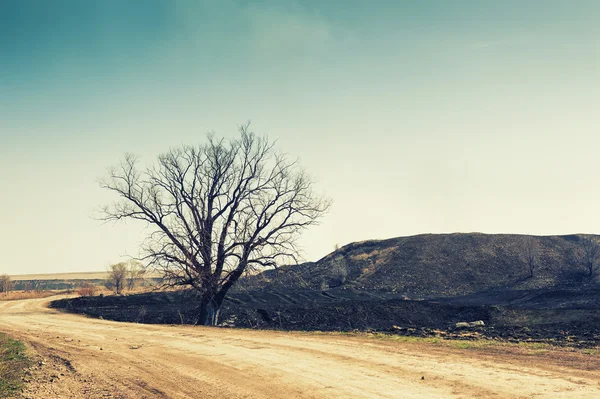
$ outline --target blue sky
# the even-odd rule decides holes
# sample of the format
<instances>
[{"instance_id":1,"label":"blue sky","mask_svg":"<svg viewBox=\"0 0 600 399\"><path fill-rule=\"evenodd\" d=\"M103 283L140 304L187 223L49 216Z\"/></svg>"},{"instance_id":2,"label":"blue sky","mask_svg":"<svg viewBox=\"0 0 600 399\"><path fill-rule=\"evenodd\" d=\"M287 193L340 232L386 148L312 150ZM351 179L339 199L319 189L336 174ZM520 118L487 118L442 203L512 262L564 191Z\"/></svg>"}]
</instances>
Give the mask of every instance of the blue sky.
<instances>
[{"instance_id":1,"label":"blue sky","mask_svg":"<svg viewBox=\"0 0 600 399\"><path fill-rule=\"evenodd\" d=\"M0 273L20 273L101 270L127 253L134 255L144 232L137 224L101 225L91 217L95 208L112 198L95 183L126 152L135 152L147 160L174 145L200 142L209 130L229 137L238 125L252 119L254 130L278 140L278 148L300 158L303 165L317 181L317 188L334 199L333 209L320 226L307 231L302 240L307 259L314 260L351 241L430 232L470 231L545 234L597 232L600 224L597 150L600 146L600 33L600 2L594 1L248 1L64 1L0 0L0 178L3 188L0 198L0 219L5 227L0 234Z\"/></svg>"}]
</instances>

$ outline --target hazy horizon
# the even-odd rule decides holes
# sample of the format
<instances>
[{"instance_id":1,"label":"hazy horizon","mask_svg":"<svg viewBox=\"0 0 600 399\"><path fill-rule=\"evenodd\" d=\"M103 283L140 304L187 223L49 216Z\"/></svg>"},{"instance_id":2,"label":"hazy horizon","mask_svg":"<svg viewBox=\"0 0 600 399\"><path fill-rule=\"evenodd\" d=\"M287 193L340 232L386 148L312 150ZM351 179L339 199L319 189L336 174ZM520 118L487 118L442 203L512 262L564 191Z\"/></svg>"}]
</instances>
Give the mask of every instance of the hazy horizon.
<instances>
[{"instance_id":1,"label":"hazy horizon","mask_svg":"<svg viewBox=\"0 0 600 399\"><path fill-rule=\"evenodd\" d=\"M128 151L149 162L172 146L201 143L208 131L233 138L237 126L251 119L253 131L278 140L277 148L297 158L316 182L315 189L329 196L334 204L320 225L306 231L301 240L306 260L315 260L350 242L427 233L477 232L547 235L599 232L600 223L597 150L600 145L600 1L378 1L371 2L267 1L68 1L7 0L0 3L0 178L2 182L0 249L0 274L100 271L136 252L145 226L132 223L102 224L91 217L96 208L114 199L96 183Z\"/></svg>"}]
</instances>

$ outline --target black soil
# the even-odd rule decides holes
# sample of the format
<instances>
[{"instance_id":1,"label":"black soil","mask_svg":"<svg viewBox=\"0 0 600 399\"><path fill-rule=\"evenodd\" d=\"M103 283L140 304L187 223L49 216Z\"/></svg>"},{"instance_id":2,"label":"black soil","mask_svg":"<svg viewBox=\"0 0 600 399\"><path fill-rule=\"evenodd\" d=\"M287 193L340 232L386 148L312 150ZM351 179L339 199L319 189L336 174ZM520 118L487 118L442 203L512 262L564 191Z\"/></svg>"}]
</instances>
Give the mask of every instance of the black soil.
<instances>
[{"instance_id":1,"label":"black soil","mask_svg":"<svg viewBox=\"0 0 600 399\"><path fill-rule=\"evenodd\" d=\"M275 299L278 293L272 292L247 293L233 296L223 305L220 316L220 325L226 327L314 331L373 331L412 336L463 339L496 339L514 342L537 342L580 347L593 347L600 344L600 313L596 304L600 295L600 289L587 289L576 293L570 290L559 292L535 291L505 293L494 303L477 303L477 298L469 297L421 301L382 297L372 294L365 299L341 291L317 292L303 291L285 294L285 301ZM111 320L156 324L196 324L199 304L192 292L181 291L177 292L158 292L125 296L84 297L54 301L51 306L68 311ZM482 320L486 326L467 328L456 328L456 323L477 321ZM560 308L553 303L547 308L549 296L562 304ZM299 303L300 297L305 299L304 305Z\"/></svg>"}]
</instances>

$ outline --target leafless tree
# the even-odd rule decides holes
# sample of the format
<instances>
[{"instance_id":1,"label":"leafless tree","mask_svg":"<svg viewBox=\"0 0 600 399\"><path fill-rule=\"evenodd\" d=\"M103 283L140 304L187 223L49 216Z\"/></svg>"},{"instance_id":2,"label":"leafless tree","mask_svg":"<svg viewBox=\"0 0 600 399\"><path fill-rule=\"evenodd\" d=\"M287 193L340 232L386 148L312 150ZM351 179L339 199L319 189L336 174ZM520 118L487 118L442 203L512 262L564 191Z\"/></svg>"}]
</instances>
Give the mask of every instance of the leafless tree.
<instances>
[{"instance_id":1,"label":"leafless tree","mask_svg":"<svg viewBox=\"0 0 600 399\"><path fill-rule=\"evenodd\" d=\"M127 265L124 261L120 263L114 264L109 267L108 276L108 287L114 291L118 296L122 293L126 280L128 273Z\"/></svg>"},{"instance_id":2,"label":"leafless tree","mask_svg":"<svg viewBox=\"0 0 600 399\"><path fill-rule=\"evenodd\" d=\"M528 266L530 277L534 277L534 273L538 262L539 254L539 246L537 241L531 236L527 236L524 240L523 245L523 255Z\"/></svg>"},{"instance_id":3,"label":"leafless tree","mask_svg":"<svg viewBox=\"0 0 600 399\"><path fill-rule=\"evenodd\" d=\"M128 154L118 167L112 169L100 186L117 194L120 200L103 209L105 220L135 219L148 223L154 229L144 242L140 259L161 272L169 285L192 286L200 297L199 324L213 325L217 323L219 310L228 291L244 273L275 266L284 262L296 262L297 254L296 240L302 230L316 223L329 207L329 201L313 193L311 181L297 163L275 150L274 143L249 131L249 124L239 127L239 137L231 140L219 139L210 134L205 144L175 148L159 156L156 164L140 169L138 159Z\"/></svg>"},{"instance_id":4,"label":"leafless tree","mask_svg":"<svg viewBox=\"0 0 600 399\"><path fill-rule=\"evenodd\" d=\"M5 274L0 276L0 293L4 293L5 295L12 290L12 285L13 287L12 281L8 275Z\"/></svg>"},{"instance_id":5,"label":"leafless tree","mask_svg":"<svg viewBox=\"0 0 600 399\"><path fill-rule=\"evenodd\" d=\"M582 253L583 257L582 260L583 262L589 277L593 277L595 272L597 268L598 261L600 257L600 246L595 238L593 238L590 236L586 236L582 238Z\"/></svg>"},{"instance_id":6,"label":"leafless tree","mask_svg":"<svg viewBox=\"0 0 600 399\"><path fill-rule=\"evenodd\" d=\"M129 291L133 290L143 277L146 271L142 263L134 260L130 260L132 261L127 262L127 287Z\"/></svg>"}]
</instances>

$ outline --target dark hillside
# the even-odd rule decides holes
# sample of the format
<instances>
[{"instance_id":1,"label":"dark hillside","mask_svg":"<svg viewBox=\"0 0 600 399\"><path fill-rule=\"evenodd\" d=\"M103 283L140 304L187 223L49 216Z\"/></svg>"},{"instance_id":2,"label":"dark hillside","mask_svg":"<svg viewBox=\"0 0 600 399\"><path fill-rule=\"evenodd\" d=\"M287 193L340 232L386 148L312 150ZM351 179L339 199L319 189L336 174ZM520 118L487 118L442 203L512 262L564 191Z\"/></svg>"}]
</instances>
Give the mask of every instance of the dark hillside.
<instances>
[{"instance_id":1,"label":"dark hillside","mask_svg":"<svg viewBox=\"0 0 600 399\"><path fill-rule=\"evenodd\" d=\"M507 290L536 289L589 283L581 259L582 235L550 236L536 236L532 237L540 250L534 277L530 278L524 252L525 239L531 236L502 234L459 233L453 234L428 234L377 241L367 241L349 244L330 254L317 262L285 267L272 271L268 271L247 281L250 286L260 287L268 284L272 288L308 288L322 290L349 287L359 290L391 292L411 298L445 297L468 294L495 289Z\"/></svg>"}]
</instances>

